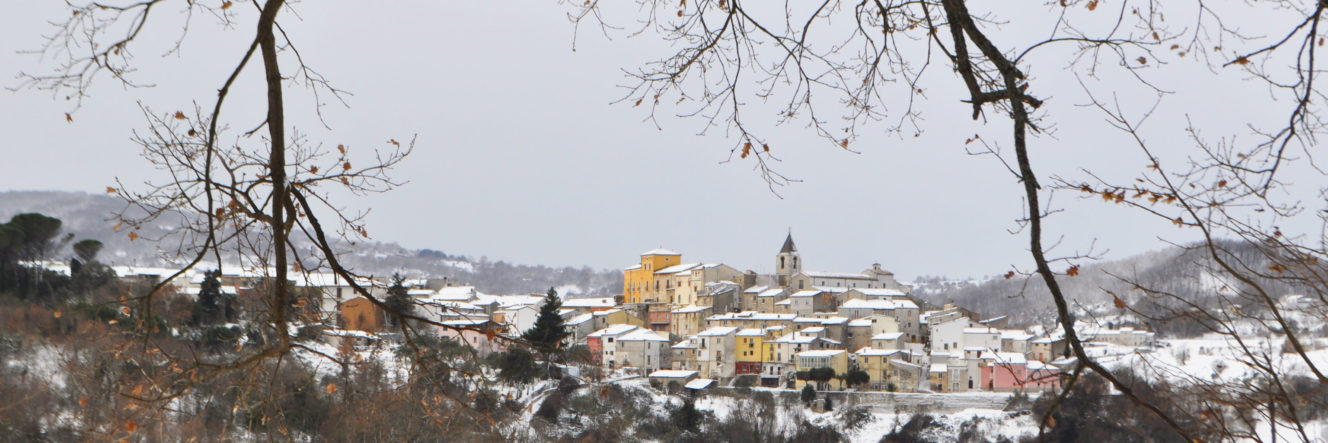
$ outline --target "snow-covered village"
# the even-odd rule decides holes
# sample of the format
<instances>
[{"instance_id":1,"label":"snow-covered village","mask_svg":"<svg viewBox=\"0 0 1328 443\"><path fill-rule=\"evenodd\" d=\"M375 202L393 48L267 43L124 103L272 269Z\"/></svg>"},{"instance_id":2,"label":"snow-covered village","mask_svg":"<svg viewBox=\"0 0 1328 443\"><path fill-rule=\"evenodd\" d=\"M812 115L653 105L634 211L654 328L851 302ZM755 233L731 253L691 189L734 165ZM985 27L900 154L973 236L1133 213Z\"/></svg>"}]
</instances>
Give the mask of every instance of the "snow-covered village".
<instances>
[{"instance_id":1,"label":"snow-covered village","mask_svg":"<svg viewBox=\"0 0 1328 443\"><path fill-rule=\"evenodd\" d=\"M0 18L0 405L0 442L881 442L1031 443L1036 442L1328 442L1328 176L1318 144L1328 136L1322 63L1328 0L1217 2L1186 0L747 2L741 0L488 2L306 2L286 0L71 0L16 2Z\"/></svg>"}]
</instances>

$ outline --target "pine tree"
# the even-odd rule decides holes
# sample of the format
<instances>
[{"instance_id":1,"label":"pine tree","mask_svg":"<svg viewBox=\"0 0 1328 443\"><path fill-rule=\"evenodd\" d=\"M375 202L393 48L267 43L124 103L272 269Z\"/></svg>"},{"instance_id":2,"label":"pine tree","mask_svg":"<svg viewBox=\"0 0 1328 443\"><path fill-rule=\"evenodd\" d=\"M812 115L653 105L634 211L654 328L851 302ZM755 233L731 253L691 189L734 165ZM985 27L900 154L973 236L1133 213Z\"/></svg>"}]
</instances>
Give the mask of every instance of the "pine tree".
<instances>
[{"instance_id":1,"label":"pine tree","mask_svg":"<svg viewBox=\"0 0 1328 443\"><path fill-rule=\"evenodd\" d=\"M210 324L215 322L221 317L223 308L222 303L221 284L219 280L220 274L220 270L204 271L204 279L200 286L200 291L196 303L195 322L199 324Z\"/></svg>"},{"instance_id":2,"label":"pine tree","mask_svg":"<svg viewBox=\"0 0 1328 443\"><path fill-rule=\"evenodd\" d=\"M393 274L393 283L387 291L387 295L384 301L389 311L388 318L392 325L396 325L398 319L397 315L409 315L413 313L414 304L408 294L408 290L404 286L404 278L399 273Z\"/></svg>"},{"instance_id":3,"label":"pine tree","mask_svg":"<svg viewBox=\"0 0 1328 443\"><path fill-rule=\"evenodd\" d=\"M546 355L546 359L553 354L560 352L564 346L564 341L569 334L566 329L563 318L558 314L561 307L561 301L555 289L549 288L544 303L541 307L539 316L534 326L523 333L522 338L529 343L532 347Z\"/></svg>"}]
</instances>

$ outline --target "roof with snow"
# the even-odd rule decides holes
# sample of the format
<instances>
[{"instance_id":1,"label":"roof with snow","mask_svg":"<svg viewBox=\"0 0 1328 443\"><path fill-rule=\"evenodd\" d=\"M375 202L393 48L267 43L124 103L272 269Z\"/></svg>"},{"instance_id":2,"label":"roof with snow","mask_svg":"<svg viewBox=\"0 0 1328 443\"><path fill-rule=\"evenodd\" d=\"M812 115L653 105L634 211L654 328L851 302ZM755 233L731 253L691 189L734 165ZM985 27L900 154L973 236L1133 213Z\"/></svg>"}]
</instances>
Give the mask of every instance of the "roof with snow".
<instances>
[{"instance_id":1,"label":"roof with snow","mask_svg":"<svg viewBox=\"0 0 1328 443\"><path fill-rule=\"evenodd\" d=\"M470 300L478 295L478 293L473 286L458 286L454 287L447 287L439 289L435 295L429 298L434 300L443 301L465 301Z\"/></svg>"},{"instance_id":2,"label":"roof with snow","mask_svg":"<svg viewBox=\"0 0 1328 443\"><path fill-rule=\"evenodd\" d=\"M622 269L625 271L633 271L642 269L642 265L638 264Z\"/></svg>"},{"instance_id":3,"label":"roof with snow","mask_svg":"<svg viewBox=\"0 0 1328 443\"><path fill-rule=\"evenodd\" d=\"M655 272L656 275L667 274L676 274L681 272L690 270L699 266L699 263L687 263L667 267L662 269Z\"/></svg>"},{"instance_id":4,"label":"roof with snow","mask_svg":"<svg viewBox=\"0 0 1328 443\"><path fill-rule=\"evenodd\" d=\"M859 273L843 273L819 271L805 271L803 274L809 277L814 278L846 279L863 280L876 280L872 277Z\"/></svg>"},{"instance_id":5,"label":"roof with snow","mask_svg":"<svg viewBox=\"0 0 1328 443\"><path fill-rule=\"evenodd\" d=\"M805 357L832 357L843 354L846 354L846 351L842 350L831 350L816 350L806 351L800 352L795 355Z\"/></svg>"},{"instance_id":6,"label":"roof with snow","mask_svg":"<svg viewBox=\"0 0 1328 443\"><path fill-rule=\"evenodd\" d=\"M579 325L586 322L593 320L594 316L591 314L582 314L577 316L573 317L565 322L566 325Z\"/></svg>"},{"instance_id":7,"label":"roof with snow","mask_svg":"<svg viewBox=\"0 0 1328 443\"><path fill-rule=\"evenodd\" d=\"M749 288L744 291L744 293L758 294L770 288L763 285L761 286L754 286Z\"/></svg>"},{"instance_id":8,"label":"roof with snow","mask_svg":"<svg viewBox=\"0 0 1328 443\"><path fill-rule=\"evenodd\" d=\"M850 320L847 324L848 327L871 327L873 323L871 319L861 318L859 319Z\"/></svg>"},{"instance_id":9,"label":"roof with snow","mask_svg":"<svg viewBox=\"0 0 1328 443\"><path fill-rule=\"evenodd\" d=\"M616 306L612 297L602 297L600 298L569 298L562 300L562 306L566 308L590 308L611 307Z\"/></svg>"},{"instance_id":10,"label":"roof with snow","mask_svg":"<svg viewBox=\"0 0 1328 443\"><path fill-rule=\"evenodd\" d=\"M645 252L641 254L642 256L657 255L682 255L675 251L667 249L661 248L657 248Z\"/></svg>"},{"instance_id":11,"label":"roof with snow","mask_svg":"<svg viewBox=\"0 0 1328 443\"><path fill-rule=\"evenodd\" d=\"M627 333L637 328L636 326L625 324L615 324L591 333L587 337L616 336Z\"/></svg>"},{"instance_id":12,"label":"roof with snow","mask_svg":"<svg viewBox=\"0 0 1328 443\"><path fill-rule=\"evenodd\" d=\"M652 330L641 328L632 331L618 338L619 341L642 341L665 342L669 342L668 338L661 336Z\"/></svg>"},{"instance_id":13,"label":"roof with snow","mask_svg":"<svg viewBox=\"0 0 1328 443\"><path fill-rule=\"evenodd\" d=\"M701 332L696 336L724 336L736 333L739 329L735 327L712 327Z\"/></svg>"},{"instance_id":14,"label":"roof with snow","mask_svg":"<svg viewBox=\"0 0 1328 443\"><path fill-rule=\"evenodd\" d=\"M821 319L821 324L826 325L836 325L848 323L849 319L845 317L836 316L832 316Z\"/></svg>"},{"instance_id":15,"label":"roof with snow","mask_svg":"<svg viewBox=\"0 0 1328 443\"><path fill-rule=\"evenodd\" d=\"M1026 341L1032 339L1033 335L1027 333L1023 331L1015 330L1001 330L1001 336L1002 340Z\"/></svg>"},{"instance_id":16,"label":"roof with snow","mask_svg":"<svg viewBox=\"0 0 1328 443\"><path fill-rule=\"evenodd\" d=\"M995 364L999 365L1008 364L1026 364L1027 360L1024 354L1011 352L983 352L980 358L984 360L990 360Z\"/></svg>"},{"instance_id":17,"label":"roof with snow","mask_svg":"<svg viewBox=\"0 0 1328 443\"><path fill-rule=\"evenodd\" d=\"M671 311L672 313L679 314L696 313L709 311L713 309L713 308L709 306L704 306L688 305L681 308L675 309Z\"/></svg>"},{"instance_id":18,"label":"roof with snow","mask_svg":"<svg viewBox=\"0 0 1328 443\"><path fill-rule=\"evenodd\" d=\"M799 297L797 298L806 297L812 297L817 295L822 292L818 290L802 290L794 293L789 297Z\"/></svg>"},{"instance_id":19,"label":"roof with snow","mask_svg":"<svg viewBox=\"0 0 1328 443\"><path fill-rule=\"evenodd\" d=\"M760 292L757 296L760 297L775 297L780 295L784 293L784 290L781 288L772 288Z\"/></svg>"},{"instance_id":20,"label":"roof with snow","mask_svg":"<svg viewBox=\"0 0 1328 443\"><path fill-rule=\"evenodd\" d=\"M712 385L715 381L711 379L697 378L685 384L684 387L687 389L696 390L700 390L705 389Z\"/></svg>"},{"instance_id":21,"label":"roof with snow","mask_svg":"<svg viewBox=\"0 0 1328 443\"><path fill-rule=\"evenodd\" d=\"M903 292L895 289L875 288L855 288L851 289L869 297L901 297L907 295Z\"/></svg>"},{"instance_id":22,"label":"roof with snow","mask_svg":"<svg viewBox=\"0 0 1328 443\"><path fill-rule=\"evenodd\" d=\"M804 344L814 342L818 337L803 335L795 332L781 336L772 342L777 343Z\"/></svg>"},{"instance_id":23,"label":"roof with snow","mask_svg":"<svg viewBox=\"0 0 1328 443\"><path fill-rule=\"evenodd\" d=\"M854 353L858 355L866 357L874 356L885 357L903 353L903 350L893 349L888 350L884 349L879 349L867 347L863 347Z\"/></svg>"},{"instance_id":24,"label":"roof with snow","mask_svg":"<svg viewBox=\"0 0 1328 443\"><path fill-rule=\"evenodd\" d=\"M697 371L683 370L659 370L649 373L648 378L671 378L684 379L693 377L699 374Z\"/></svg>"},{"instance_id":25,"label":"roof with snow","mask_svg":"<svg viewBox=\"0 0 1328 443\"><path fill-rule=\"evenodd\" d=\"M787 314L769 313L753 311L744 311L735 313L731 312L722 314L718 314L707 317L707 321L741 320L764 321L789 321L797 318L796 314Z\"/></svg>"},{"instance_id":26,"label":"roof with snow","mask_svg":"<svg viewBox=\"0 0 1328 443\"><path fill-rule=\"evenodd\" d=\"M859 299L849 299L839 306L842 309L863 309L884 310L907 309L918 309L917 305L910 300L893 300L873 299L869 300Z\"/></svg>"},{"instance_id":27,"label":"roof with snow","mask_svg":"<svg viewBox=\"0 0 1328 443\"><path fill-rule=\"evenodd\" d=\"M736 335L743 337L760 336L764 336L764 329L749 328L745 328L738 331Z\"/></svg>"},{"instance_id":28,"label":"roof with snow","mask_svg":"<svg viewBox=\"0 0 1328 443\"><path fill-rule=\"evenodd\" d=\"M884 333L875 335L871 337L871 340L898 340L905 334L901 332L895 332L893 333Z\"/></svg>"}]
</instances>

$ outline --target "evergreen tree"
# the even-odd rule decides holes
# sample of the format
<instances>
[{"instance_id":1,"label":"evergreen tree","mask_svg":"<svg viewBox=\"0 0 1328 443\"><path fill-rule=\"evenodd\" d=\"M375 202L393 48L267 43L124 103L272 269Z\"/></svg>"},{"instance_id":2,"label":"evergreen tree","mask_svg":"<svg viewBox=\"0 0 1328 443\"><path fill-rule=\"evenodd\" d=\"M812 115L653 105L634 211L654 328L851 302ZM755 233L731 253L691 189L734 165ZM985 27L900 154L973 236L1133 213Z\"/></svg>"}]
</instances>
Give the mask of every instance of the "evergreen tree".
<instances>
[{"instance_id":1,"label":"evergreen tree","mask_svg":"<svg viewBox=\"0 0 1328 443\"><path fill-rule=\"evenodd\" d=\"M814 400L816 396L816 392L811 383L807 383L802 390L800 395L800 399L806 404L810 404Z\"/></svg>"},{"instance_id":2,"label":"evergreen tree","mask_svg":"<svg viewBox=\"0 0 1328 443\"><path fill-rule=\"evenodd\" d=\"M533 347L547 356L561 351L564 346L564 341L569 334L564 324L564 319L558 314L561 307L561 301L555 289L549 288L544 303L541 307L539 316L534 326L521 336Z\"/></svg>"},{"instance_id":3,"label":"evergreen tree","mask_svg":"<svg viewBox=\"0 0 1328 443\"><path fill-rule=\"evenodd\" d=\"M414 304L408 294L408 290L404 286L404 278L399 273L393 274L393 283L387 291L387 295L384 301L390 312L388 316L389 322L394 326L398 324L398 314L403 315L409 315L413 313Z\"/></svg>"},{"instance_id":4,"label":"evergreen tree","mask_svg":"<svg viewBox=\"0 0 1328 443\"><path fill-rule=\"evenodd\" d=\"M200 291L195 306L195 322L199 324L211 324L222 318L223 313L223 303L219 278L221 274L219 270L204 271L204 279L200 286Z\"/></svg>"},{"instance_id":5,"label":"evergreen tree","mask_svg":"<svg viewBox=\"0 0 1328 443\"><path fill-rule=\"evenodd\" d=\"M96 260L96 257L104 245L100 241L93 239L85 239L74 243L72 247L77 257L82 263L87 264L91 263Z\"/></svg>"}]
</instances>

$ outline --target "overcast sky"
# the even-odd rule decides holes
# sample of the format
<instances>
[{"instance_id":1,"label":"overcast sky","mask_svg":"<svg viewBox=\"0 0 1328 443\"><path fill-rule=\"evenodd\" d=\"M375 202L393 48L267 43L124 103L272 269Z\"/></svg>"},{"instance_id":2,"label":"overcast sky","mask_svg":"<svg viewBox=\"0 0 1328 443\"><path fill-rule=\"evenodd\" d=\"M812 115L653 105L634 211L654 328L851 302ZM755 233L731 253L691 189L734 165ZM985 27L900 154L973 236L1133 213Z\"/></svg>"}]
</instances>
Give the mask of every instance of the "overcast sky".
<instances>
[{"instance_id":1,"label":"overcast sky","mask_svg":"<svg viewBox=\"0 0 1328 443\"><path fill-rule=\"evenodd\" d=\"M347 109L334 104L323 109L332 131L324 131L312 116L311 98L292 91L288 119L315 139L333 145L344 143L362 153L391 139L419 138L415 152L394 174L410 184L387 194L341 200L352 209L370 209L369 228L374 239L469 256L531 264L617 268L633 264L640 252L660 246L681 251L687 261L721 262L766 273L790 229L809 270L859 271L877 262L907 279L922 275L975 276L1002 274L1013 265L1028 269L1025 237L1013 232L1022 210L1021 187L994 157L967 155L963 141L979 131L994 140L1008 140L1008 120L991 112L987 129L970 120L957 78L937 73L927 92L921 137L870 134L853 143L859 155L835 148L800 124L767 128L780 172L802 181L770 191L748 161L723 162L732 143L721 126L699 136L705 122L661 116L658 129L641 108L611 103L622 95L623 71L668 54L669 47L650 35L629 39L616 30L611 39L584 29L574 53L572 26L556 2L415 2L368 8L359 2L305 3L283 12L283 23L309 63L352 95ZM222 30L214 17L196 16L180 53L165 56L183 18L167 7L145 32L149 42L135 52L139 79L156 87L130 90L103 77L69 124L64 116L73 103L40 91L0 92L0 147L8 157L0 168L0 188L102 191L118 178L133 184L155 173L130 140L131 130L144 127L139 102L161 112L210 105L215 92L249 41L254 11L237 6L239 29ZM1138 170L1146 163L1122 138L1103 127L1100 113L1080 107L1087 99L1074 77L1062 75L1063 56L1052 51L1031 70L1055 134L1034 139L1036 168L1074 178L1082 166L1107 174ZM1112 259L1163 247L1159 238L1184 239L1173 227L1067 193L1054 201L1068 211L1051 219L1050 243L1064 236L1059 256L1086 251L1093 242ZM21 0L0 17L0 66L5 86L18 86L18 71L42 71L46 61L16 51L39 48L50 21L64 17L61 1ZM1185 116L1216 126L1237 127L1258 108L1212 115L1205 111L1226 104L1201 91L1161 109L1165 125L1181 125ZM260 122L261 78L249 74L232 97L232 126L245 131ZM1152 99L1135 89L1102 90L1147 105ZM1214 87L1237 85L1240 77L1227 76Z\"/></svg>"}]
</instances>

